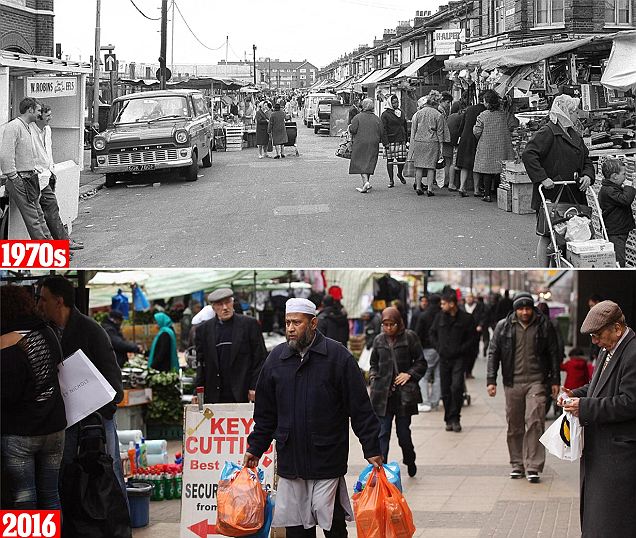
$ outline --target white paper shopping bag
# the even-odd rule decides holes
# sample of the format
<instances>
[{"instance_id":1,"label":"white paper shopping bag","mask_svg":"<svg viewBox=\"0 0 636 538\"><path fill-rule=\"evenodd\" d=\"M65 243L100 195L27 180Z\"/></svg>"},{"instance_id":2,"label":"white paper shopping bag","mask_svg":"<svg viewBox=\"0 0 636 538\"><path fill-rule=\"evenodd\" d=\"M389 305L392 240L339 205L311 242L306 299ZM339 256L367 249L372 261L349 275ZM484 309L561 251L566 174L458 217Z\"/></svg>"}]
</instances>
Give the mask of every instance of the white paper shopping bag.
<instances>
[{"instance_id":1,"label":"white paper shopping bag","mask_svg":"<svg viewBox=\"0 0 636 538\"><path fill-rule=\"evenodd\" d=\"M67 427L71 426L102 407L112 401L116 393L104 377L88 358L82 350L78 350L58 365L58 375L59 383L66 410Z\"/></svg>"},{"instance_id":2,"label":"white paper shopping bag","mask_svg":"<svg viewBox=\"0 0 636 538\"><path fill-rule=\"evenodd\" d=\"M571 461L575 461L579 459L582 453L583 445L583 427L581 426L578 418L573 416L569 413L564 413L557 418L541 437L540 441L550 453L561 459Z\"/></svg>"}]
</instances>

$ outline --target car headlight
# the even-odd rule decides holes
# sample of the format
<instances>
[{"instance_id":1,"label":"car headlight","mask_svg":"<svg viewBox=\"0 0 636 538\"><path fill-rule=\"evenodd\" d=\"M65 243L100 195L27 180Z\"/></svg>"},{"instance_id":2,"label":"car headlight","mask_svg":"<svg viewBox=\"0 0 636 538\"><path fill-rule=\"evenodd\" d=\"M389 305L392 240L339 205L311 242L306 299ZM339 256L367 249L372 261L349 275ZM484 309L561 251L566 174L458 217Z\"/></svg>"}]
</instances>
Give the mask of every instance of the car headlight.
<instances>
[{"instance_id":1,"label":"car headlight","mask_svg":"<svg viewBox=\"0 0 636 538\"><path fill-rule=\"evenodd\" d=\"M180 144L185 144L188 140L188 132L185 130L177 130L175 133L175 141Z\"/></svg>"},{"instance_id":2,"label":"car headlight","mask_svg":"<svg viewBox=\"0 0 636 538\"><path fill-rule=\"evenodd\" d=\"M105 149L106 145L106 141L104 137L98 136L93 140L93 145L94 149L100 151Z\"/></svg>"}]
</instances>

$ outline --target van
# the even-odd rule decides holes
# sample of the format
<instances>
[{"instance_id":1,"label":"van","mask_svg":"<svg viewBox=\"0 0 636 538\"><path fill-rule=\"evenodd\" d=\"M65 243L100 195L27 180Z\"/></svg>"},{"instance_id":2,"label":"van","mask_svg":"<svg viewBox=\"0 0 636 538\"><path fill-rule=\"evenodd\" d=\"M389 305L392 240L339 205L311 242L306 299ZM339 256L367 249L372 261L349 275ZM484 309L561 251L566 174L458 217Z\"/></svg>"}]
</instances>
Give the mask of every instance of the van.
<instances>
[{"instance_id":1,"label":"van","mask_svg":"<svg viewBox=\"0 0 636 538\"><path fill-rule=\"evenodd\" d=\"M330 122L332 105L337 104L341 104L341 102L336 96L332 96L331 98L319 100L314 113L313 123L314 133L317 134L322 130L330 131Z\"/></svg>"},{"instance_id":2,"label":"van","mask_svg":"<svg viewBox=\"0 0 636 538\"><path fill-rule=\"evenodd\" d=\"M322 99L338 99L337 95L330 93L322 92L320 93L311 93L306 96L304 104L303 113L303 123L309 128L313 127L314 115L317 109L318 102Z\"/></svg>"}]
</instances>

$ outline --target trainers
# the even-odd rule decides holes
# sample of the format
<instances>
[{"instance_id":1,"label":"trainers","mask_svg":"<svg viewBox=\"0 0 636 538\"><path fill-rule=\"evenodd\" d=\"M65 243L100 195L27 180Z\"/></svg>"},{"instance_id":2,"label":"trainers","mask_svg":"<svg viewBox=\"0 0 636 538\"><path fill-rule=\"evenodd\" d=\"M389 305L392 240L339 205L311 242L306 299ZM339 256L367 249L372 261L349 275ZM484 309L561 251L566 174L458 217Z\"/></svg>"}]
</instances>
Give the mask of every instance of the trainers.
<instances>
[{"instance_id":1,"label":"trainers","mask_svg":"<svg viewBox=\"0 0 636 538\"><path fill-rule=\"evenodd\" d=\"M451 432L449 431L453 431L453 424L451 423L446 423L445 430L446 431Z\"/></svg>"},{"instance_id":2,"label":"trainers","mask_svg":"<svg viewBox=\"0 0 636 538\"><path fill-rule=\"evenodd\" d=\"M535 471L528 471L526 477L529 483L538 483L540 480L539 473Z\"/></svg>"},{"instance_id":3,"label":"trainers","mask_svg":"<svg viewBox=\"0 0 636 538\"><path fill-rule=\"evenodd\" d=\"M407 465L407 469L409 477L413 477L416 475L417 471L417 467L415 463L414 462L412 463Z\"/></svg>"},{"instance_id":4,"label":"trainers","mask_svg":"<svg viewBox=\"0 0 636 538\"><path fill-rule=\"evenodd\" d=\"M462 431L462 428L459 422L456 422L452 424L452 431L456 433L458 433Z\"/></svg>"},{"instance_id":5,"label":"trainers","mask_svg":"<svg viewBox=\"0 0 636 538\"><path fill-rule=\"evenodd\" d=\"M523 477L524 477L524 471L519 469L513 469L510 473L510 478L513 479L519 479Z\"/></svg>"},{"instance_id":6,"label":"trainers","mask_svg":"<svg viewBox=\"0 0 636 538\"><path fill-rule=\"evenodd\" d=\"M427 404L418 404L418 411L421 412L431 412L432 408L431 405Z\"/></svg>"}]
</instances>

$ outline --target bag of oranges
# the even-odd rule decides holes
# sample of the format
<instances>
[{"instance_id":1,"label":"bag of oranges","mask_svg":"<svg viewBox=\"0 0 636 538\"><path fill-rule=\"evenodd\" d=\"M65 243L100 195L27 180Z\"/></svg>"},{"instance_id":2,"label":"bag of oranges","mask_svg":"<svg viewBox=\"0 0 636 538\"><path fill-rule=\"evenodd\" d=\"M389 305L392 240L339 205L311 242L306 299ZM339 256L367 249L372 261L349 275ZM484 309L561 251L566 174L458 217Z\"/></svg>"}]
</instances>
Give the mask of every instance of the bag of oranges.
<instances>
[{"instance_id":1,"label":"bag of oranges","mask_svg":"<svg viewBox=\"0 0 636 538\"><path fill-rule=\"evenodd\" d=\"M266 493L263 488L256 470L244 467L233 471L228 478L224 478L228 473L223 472L219 484L217 496L217 530L222 535L235 537L246 536L257 532L264 526L265 513Z\"/></svg>"}]
</instances>

